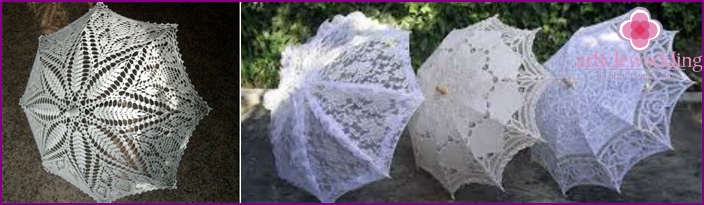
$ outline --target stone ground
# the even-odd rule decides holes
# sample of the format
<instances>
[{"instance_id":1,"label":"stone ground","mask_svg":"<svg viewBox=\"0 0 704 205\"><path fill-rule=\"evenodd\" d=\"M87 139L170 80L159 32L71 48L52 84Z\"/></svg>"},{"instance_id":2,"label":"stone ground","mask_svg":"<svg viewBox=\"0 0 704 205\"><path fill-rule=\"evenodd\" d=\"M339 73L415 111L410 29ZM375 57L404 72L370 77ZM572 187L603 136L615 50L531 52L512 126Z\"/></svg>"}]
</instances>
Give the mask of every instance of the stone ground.
<instances>
[{"instance_id":1,"label":"stone ground","mask_svg":"<svg viewBox=\"0 0 704 205\"><path fill-rule=\"evenodd\" d=\"M549 173L537 164L530 161L530 154L528 150L523 150L509 163L504 174L504 192L495 187L476 184L465 185L455 195L455 202L701 202L701 155L701 104L684 104L680 103L673 115L671 126L672 141L675 150L661 153L651 156L640 162L628 173L624 180L621 194L606 188L595 186L581 186L571 189L564 197ZM241 128L242 148L242 202L317 202L316 198L306 192L291 185L278 177L276 172L268 134L269 112L257 104L249 106L245 104ZM392 178L379 181L346 193L337 202L445 202L452 201L450 196L432 176L426 172L416 169L409 135L403 134L395 151L390 174Z\"/></svg>"},{"instance_id":2,"label":"stone ground","mask_svg":"<svg viewBox=\"0 0 704 205\"><path fill-rule=\"evenodd\" d=\"M179 24L177 32L180 51L190 78L196 89L213 110L199 124L189 142L178 171L178 188L174 190L156 190L119 199L118 202L239 202L239 153L236 98L239 58L238 50L239 8L238 3L186 4L139 4L105 3L109 8L122 15L137 20L161 23L174 23ZM25 89L37 48L37 38L41 35L40 20L35 16L28 3L3 3L2 19L3 23L2 100L2 202L93 202L92 198L61 178L43 170L38 150L25 115L18 103ZM68 22L72 22L86 12L88 8L77 5L69 5L67 10Z\"/></svg>"}]
</instances>

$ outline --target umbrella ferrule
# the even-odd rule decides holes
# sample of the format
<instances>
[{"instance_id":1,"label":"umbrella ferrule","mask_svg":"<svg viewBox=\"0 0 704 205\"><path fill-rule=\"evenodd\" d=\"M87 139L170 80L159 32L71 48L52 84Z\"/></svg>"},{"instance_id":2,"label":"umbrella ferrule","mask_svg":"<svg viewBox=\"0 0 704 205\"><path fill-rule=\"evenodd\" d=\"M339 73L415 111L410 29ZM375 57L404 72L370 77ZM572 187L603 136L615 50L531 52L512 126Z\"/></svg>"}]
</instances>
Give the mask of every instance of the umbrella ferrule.
<instances>
[{"instance_id":1,"label":"umbrella ferrule","mask_svg":"<svg viewBox=\"0 0 704 205\"><path fill-rule=\"evenodd\" d=\"M646 92L650 92L652 91L654 86L649 82L646 82L645 85L645 90Z\"/></svg>"}]
</instances>

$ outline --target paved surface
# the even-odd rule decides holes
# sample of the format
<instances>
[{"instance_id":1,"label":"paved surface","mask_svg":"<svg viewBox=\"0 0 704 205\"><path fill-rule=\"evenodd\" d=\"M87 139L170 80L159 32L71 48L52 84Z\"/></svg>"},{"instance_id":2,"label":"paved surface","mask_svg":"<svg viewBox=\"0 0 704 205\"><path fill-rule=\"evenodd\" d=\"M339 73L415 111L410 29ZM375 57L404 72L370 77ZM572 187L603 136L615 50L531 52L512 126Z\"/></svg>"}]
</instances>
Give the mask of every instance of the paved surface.
<instances>
[{"instance_id":1,"label":"paved surface","mask_svg":"<svg viewBox=\"0 0 704 205\"><path fill-rule=\"evenodd\" d=\"M701 202L701 104L680 104L674 113L671 128L672 139L675 150L661 153L651 156L637 164L626 176L622 188L622 195L610 189L594 186L581 186L571 189L566 196L562 195L553 179L542 167L530 161L530 154L528 150L523 150L510 162L505 171L503 184L506 192L502 192L499 188L476 184L465 185L455 195L455 201L462 202L586 202ZM242 202L261 202L266 201L289 202L296 201L317 202L315 197L277 177L268 132L269 112L257 104L256 98L247 109L246 119L242 119ZM337 202L445 202L452 201L450 196L430 174L415 168L410 136L404 134L401 138L394 155L391 171L391 179L382 180L352 191L342 196Z\"/></svg>"},{"instance_id":2,"label":"paved surface","mask_svg":"<svg viewBox=\"0 0 704 205\"><path fill-rule=\"evenodd\" d=\"M206 202L210 201L229 202L239 202L239 173L236 104L239 56L238 51L239 5L235 3L223 4L136 4L105 3L109 8L124 16L138 20L161 23L177 23L179 48L190 78L196 89L213 110L199 124L189 142L178 171L178 188L174 190L157 190L122 198L117 202ZM2 139L2 202L93 202L90 197L59 177L42 170L39 153L26 118L18 102L25 89L37 47L37 39L43 30L40 26L41 19L36 17L28 4L3 3L3 50L2 73L3 122ZM87 11L88 7L77 5L68 5L66 10L69 22L75 20Z\"/></svg>"}]
</instances>

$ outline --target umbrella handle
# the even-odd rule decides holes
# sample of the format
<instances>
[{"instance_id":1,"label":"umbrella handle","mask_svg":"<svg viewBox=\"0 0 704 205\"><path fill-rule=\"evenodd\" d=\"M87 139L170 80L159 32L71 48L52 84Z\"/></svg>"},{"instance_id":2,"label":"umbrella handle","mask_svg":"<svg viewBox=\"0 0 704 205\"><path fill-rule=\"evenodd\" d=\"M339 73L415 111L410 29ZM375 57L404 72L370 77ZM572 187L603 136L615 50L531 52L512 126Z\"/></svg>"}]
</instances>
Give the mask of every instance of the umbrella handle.
<instances>
[{"instance_id":1,"label":"umbrella handle","mask_svg":"<svg viewBox=\"0 0 704 205\"><path fill-rule=\"evenodd\" d=\"M444 95L445 94L449 91L448 90L447 86L442 85L438 85L436 88L436 91Z\"/></svg>"}]
</instances>

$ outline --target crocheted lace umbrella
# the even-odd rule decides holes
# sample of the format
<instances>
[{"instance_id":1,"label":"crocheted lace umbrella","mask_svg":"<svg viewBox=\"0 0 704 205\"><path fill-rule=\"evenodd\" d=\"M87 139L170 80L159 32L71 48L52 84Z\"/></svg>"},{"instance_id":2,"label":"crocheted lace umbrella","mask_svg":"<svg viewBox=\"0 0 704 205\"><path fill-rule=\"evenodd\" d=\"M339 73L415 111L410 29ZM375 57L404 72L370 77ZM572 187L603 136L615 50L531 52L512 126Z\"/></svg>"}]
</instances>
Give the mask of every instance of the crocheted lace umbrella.
<instances>
[{"instance_id":1,"label":"crocheted lace umbrella","mask_svg":"<svg viewBox=\"0 0 704 205\"><path fill-rule=\"evenodd\" d=\"M452 194L463 184L479 183L502 187L501 182L504 168L516 153L539 140L540 136L535 123L533 111L539 94L548 77L542 67L536 60L532 51L532 42L538 30L529 31L517 29L504 24L495 16L462 29L452 31L417 72L421 89L426 99L410 122L409 127L414 149L416 164L430 173Z\"/></svg>"},{"instance_id":2,"label":"crocheted lace umbrella","mask_svg":"<svg viewBox=\"0 0 704 205\"><path fill-rule=\"evenodd\" d=\"M278 89L265 94L264 103L266 108L271 110L271 140L277 168L280 177L318 197L322 202L332 202L348 191L389 176L391 158L400 135L410 117L423 100L410 64L409 49L409 32L389 27L369 19L358 11L345 16L337 16L330 22L323 22L316 35L305 44L287 48L283 54L280 85Z\"/></svg>"},{"instance_id":3,"label":"crocheted lace umbrella","mask_svg":"<svg viewBox=\"0 0 704 205\"><path fill-rule=\"evenodd\" d=\"M655 59L658 64L665 62L672 63L671 59L667 59L672 52L672 42L676 32L663 30L661 36L653 41L650 48L641 54L634 51L627 40L621 39L618 35L618 25L627 19L628 14L604 22L579 29L561 49L543 65L558 79L550 83L541 97L536 112L540 130L547 143L536 144L531 150L533 159L547 169L555 179L564 194L571 188L580 185L598 185L613 188L620 192L620 187L622 180L630 168L640 160L653 154L671 149L669 130L670 116L679 97L692 83L678 67L656 68L651 64L633 64L635 59ZM580 59L596 55L605 55L604 61L598 60L585 61L584 67L578 67ZM622 59L629 58L619 68L605 67L616 65L615 58ZM660 60L661 53L667 56Z\"/></svg>"},{"instance_id":4,"label":"crocheted lace umbrella","mask_svg":"<svg viewBox=\"0 0 704 205\"><path fill-rule=\"evenodd\" d=\"M153 24L131 20L114 13L100 2L85 15L61 30L39 38L39 46L26 90L20 102L25 111L40 153L45 170L64 178L97 201L108 202L129 195L151 190L176 187L176 173L179 162L191 134L197 124L211 109L198 95L186 74L176 43L176 25Z\"/></svg>"}]
</instances>

